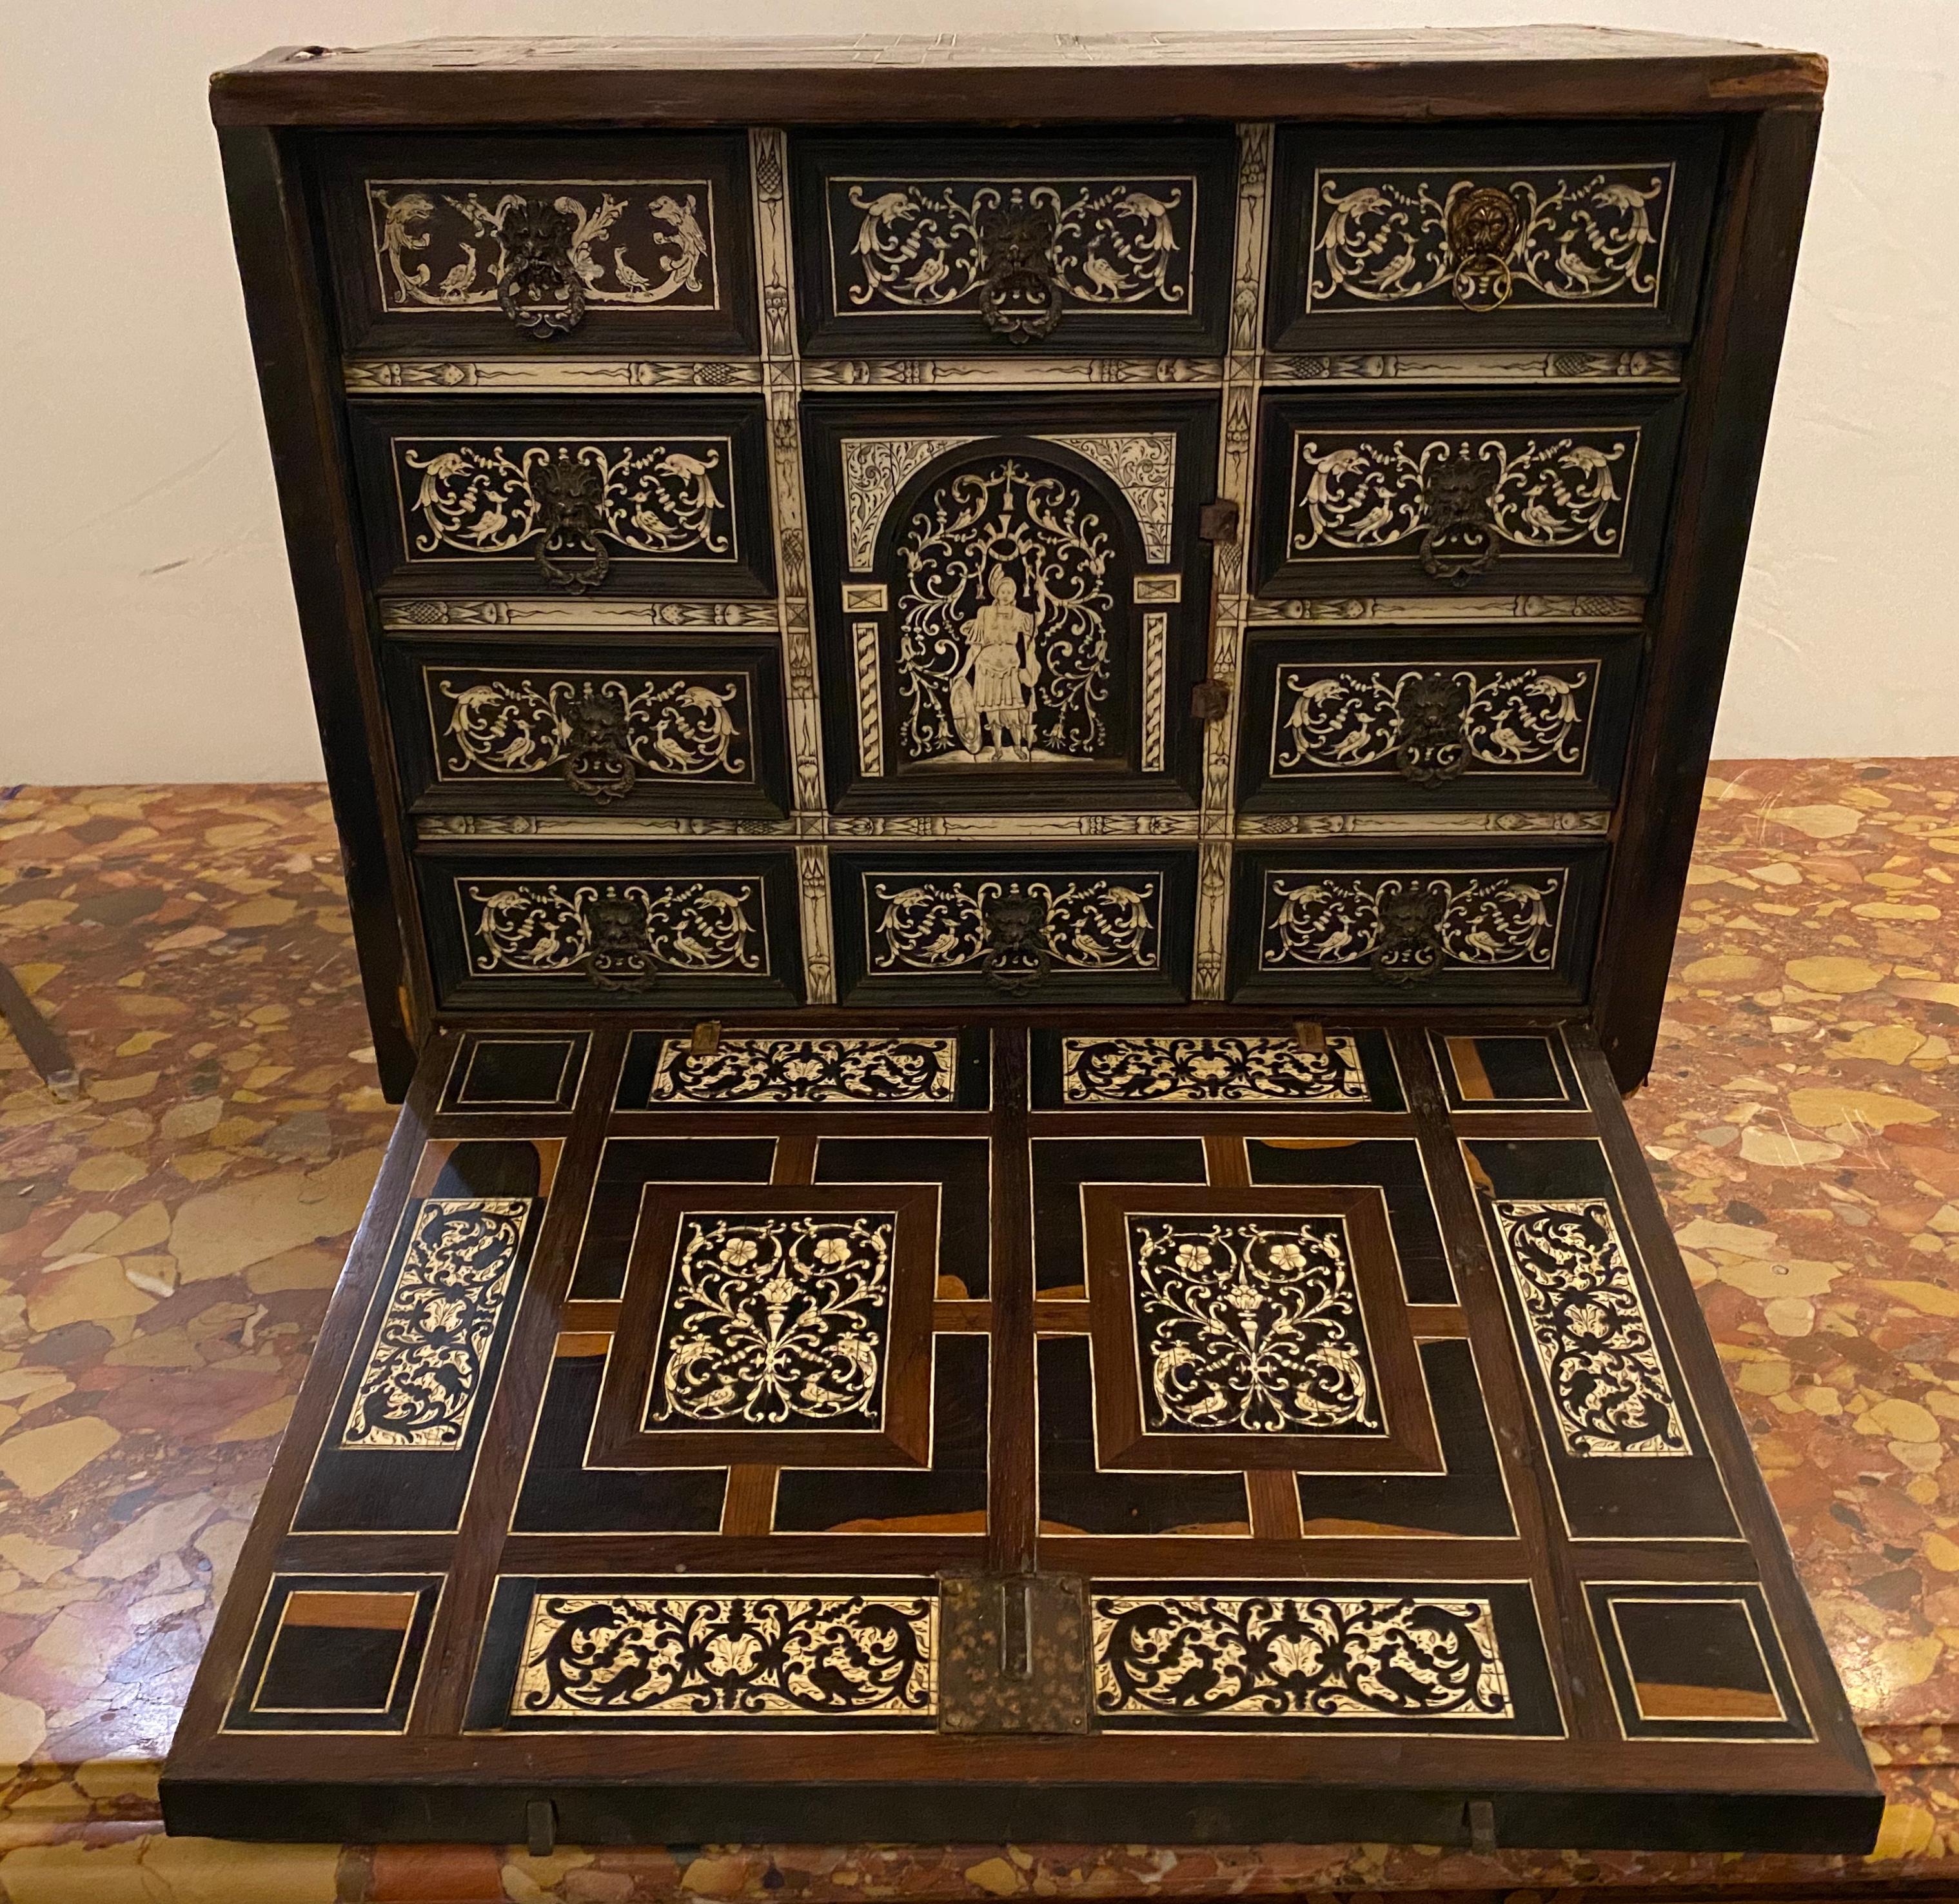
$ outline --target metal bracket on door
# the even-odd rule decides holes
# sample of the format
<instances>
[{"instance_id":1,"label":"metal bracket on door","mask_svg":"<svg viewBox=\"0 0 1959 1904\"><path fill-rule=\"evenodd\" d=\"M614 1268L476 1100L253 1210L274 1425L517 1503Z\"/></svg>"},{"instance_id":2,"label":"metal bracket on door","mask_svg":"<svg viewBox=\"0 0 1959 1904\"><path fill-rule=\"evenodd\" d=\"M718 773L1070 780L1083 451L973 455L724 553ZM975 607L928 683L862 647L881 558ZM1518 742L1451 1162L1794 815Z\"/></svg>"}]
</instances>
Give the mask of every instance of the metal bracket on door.
<instances>
[{"instance_id":1,"label":"metal bracket on door","mask_svg":"<svg viewBox=\"0 0 1959 1904\"><path fill-rule=\"evenodd\" d=\"M967 1734L1084 1734L1090 1729L1087 1584L1081 1576L1026 1574L940 1576L938 1683L940 1731Z\"/></svg>"}]
</instances>

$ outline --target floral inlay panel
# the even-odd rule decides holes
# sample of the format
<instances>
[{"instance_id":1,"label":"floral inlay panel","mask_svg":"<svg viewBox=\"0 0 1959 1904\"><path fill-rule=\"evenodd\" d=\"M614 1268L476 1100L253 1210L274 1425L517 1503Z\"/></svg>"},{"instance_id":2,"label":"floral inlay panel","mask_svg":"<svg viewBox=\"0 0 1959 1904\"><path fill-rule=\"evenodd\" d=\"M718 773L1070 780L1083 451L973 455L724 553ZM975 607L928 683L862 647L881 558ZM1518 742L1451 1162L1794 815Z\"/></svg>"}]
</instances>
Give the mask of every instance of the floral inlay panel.
<instances>
[{"instance_id":1,"label":"floral inlay panel","mask_svg":"<svg viewBox=\"0 0 1959 1904\"><path fill-rule=\"evenodd\" d=\"M878 1430L882 1425L897 1217L890 1212L771 1215L687 1212L680 1219L660 1320L645 1423L649 1428Z\"/></svg>"},{"instance_id":2,"label":"floral inlay panel","mask_svg":"<svg viewBox=\"0 0 1959 1904\"><path fill-rule=\"evenodd\" d=\"M1261 970L1367 968L1375 977L1393 981L1421 979L1444 968L1545 970L1554 966L1567 881L1562 870L1551 869L1479 873L1427 873L1341 874L1274 872L1265 875L1259 963Z\"/></svg>"},{"instance_id":3,"label":"floral inlay panel","mask_svg":"<svg viewBox=\"0 0 1959 1904\"><path fill-rule=\"evenodd\" d=\"M1657 1349L1655 1329L1610 1208L1597 1197L1573 1200L1499 1200L1492 1203L1512 1281L1528 1319L1530 1345L1545 1381L1564 1451L1573 1456L1678 1456L1693 1452L1668 1377Z\"/></svg>"},{"instance_id":4,"label":"floral inlay panel","mask_svg":"<svg viewBox=\"0 0 1959 1904\"><path fill-rule=\"evenodd\" d=\"M511 1709L512 1718L618 1719L694 1726L800 1718L929 1724L935 1712L935 1602L927 1596L779 1593L605 1594L539 1592L532 1597Z\"/></svg>"},{"instance_id":5,"label":"floral inlay panel","mask_svg":"<svg viewBox=\"0 0 1959 1904\"><path fill-rule=\"evenodd\" d=\"M1127 873L1119 876L900 875L865 879L866 915L872 968L875 972L948 974L983 968L999 949L993 923L1001 905L1027 904L1040 922L1033 935L1054 965L1078 971L1149 972L1159 968L1162 881L1156 873Z\"/></svg>"},{"instance_id":6,"label":"floral inlay panel","mask_svg":"<svg viewBox=\"0 0 1959 1904\"><path fill-rule=\"evenodd\" d=\"M724 1035L715 1053L697 1055L685 1037L663 1040L649 1094L652 1105L703 1103L760 1105L860 1104L952 1105L956 1098L957 1040L952 1037Z\"/></svg>"},{"instance_id":7,"label":"floral inlay panel","mask_svg":"<svg viewBox=\"0 0 1959 1904\"><path fill-rule=\"evenodd\" d=\"M1383 1432L1382 1417L1345 1222L1338 1216L1262 1218L1132 1215L1126 1225L1145 1432L1302 1435Z\"/></svg>"},{"instance_id":8,"label":"floral inlay panel","mask_svg":"<svg viewBox=\"0 0 1959 1904\"><path fill-rule=\"evenodd\" d=\"M1270 771L1275 779L1395 770L1418 786L1436 786L1472 768L1490 772L1576 774L1583 770L1598 669L1595 661L1575 661L1549 667L1498 663L1440 667L1391 664L1348 667L1332 673L1308 666L1282 666L1278 672Z\"/></svg>"},{"instance_id":9,"label":"floral inlay panel","mask_svg":"<svg viewBox=\"0 0 1959 1904\"><path fill-rule=\"evenodd\" d=\"M1186 1723L1207 1717L1281 1725L1287 1719L1380 1721L1507 1719L1515 1715L1489 1600L1446 1591L1388 1597L1280 1590L1252 1593L1137 1596L1097 1593L1093 1601L1096 1711L1107 1719L1137 1721L1160 1715Z\"/></svg>"},{"instance_id":10,"label":"floral inlay panel","mask_svg":"<svg viewBox=\"0 0 1959 1904\"><path fill-rule=\"evenodd\" d=\"M1048 237L1047 261L1061 295L1083 310L1155 315L1188 313L1192 304L1190 271L1197 181L1189 177L1017 180L832 177L826 183L834 271L834 313L939 314L978 310L986 287L989 251L1008 232L1037 227Z\"/></svg>"},{"instance_id":11,"label":"floral inlay panel","mask_svg":"<svg viewBox=\"0 0 1959 1904\"><path fill-rule=\"evenodd\" d=\"M411 562L524 559L561 541L595 542L616 558L652 561L734 562L738 553L728 488L732 447L725 436L651 439L392 438L404 550Z\"/></svg>"},{"instance_id":12,"label":"floral inlay panel","mask_svg":"<svg viewBox=\"0 0 1959 1904\"><path fill-rule=\"evenodd\" d=\"M1307 311L1487 307L1503 303L1522 307L1582 304L1591 308L1655 310L1659 304L1665 234L1675 176L1672 163L1649 165L1526 169L1453 174L1410 168L1316 169L1313 180Z\"/></svg>"},{"instance_id":13,"label":"floral inlay panel","mask_svg":"<svg viewBox=\"0 0 1959 1904\"><path fill-rule=\"evenodd\" d=\"M760 880L744 877L706 881L457 879L455 882L471 977L503 980L585 975L602 986L642 983L659 973L766 974L769 969Z\"/></svg>"},{"instance_id":14,"label":"floral inlay panel","mask_svg":"<svg viewBox=\"0 0 1959 1904\"><path fill-rule=\"evenodd\" d=\"M504 278L547 247L560 251L585 304L637 310L716 310L720 304L712 244L712 182L705 180L367 180L376 278L383 310L389 312L496 310Z\"/></svg>"},{"instance_id":15,"label":"floral inlay panel","mask_svg":"<svg viewBox=\"0 0 1959 1904\"><path fill-rule=\"evenodd\" d=\"M1319 1051L1302 1051L1290 1038L1250 1036L1064 1037L1061 1042L1062 1099L1068 1107L1148 1103L1367 1105L1370 1101L1355 1042L1349 1037L1333 1034Z\"/></svg>"},{"instance_id":16,"label":"floral inlay panel","mask_svg":"<svg viewBox=\"0 0 1959 1904\"><path fill-rule=\"evenodd\" d=\"M1407 558L1456 526L1465 499L1475 517L1509 548L1538 557L1604 556L1619 554L1631 496L1641 431L1628 428L1566 432L1488 429L1456 437L1387 434L1377 431L1295 431L1287 549L1291 560Z\"/></svg>"},{"instance_id":17,"label":"floral inlay panel","mask_svg":"<svg viewBox=\"0 0 1959 1904\"><path fill-rule=\"evenodd\" d=\"M342 1448L454 1451L464 1445L519 1257L531 1203L528 1199L430 1199L422 1202L373 1346L357 1385L340 1443Z\"/></svg>"}]
</instances>

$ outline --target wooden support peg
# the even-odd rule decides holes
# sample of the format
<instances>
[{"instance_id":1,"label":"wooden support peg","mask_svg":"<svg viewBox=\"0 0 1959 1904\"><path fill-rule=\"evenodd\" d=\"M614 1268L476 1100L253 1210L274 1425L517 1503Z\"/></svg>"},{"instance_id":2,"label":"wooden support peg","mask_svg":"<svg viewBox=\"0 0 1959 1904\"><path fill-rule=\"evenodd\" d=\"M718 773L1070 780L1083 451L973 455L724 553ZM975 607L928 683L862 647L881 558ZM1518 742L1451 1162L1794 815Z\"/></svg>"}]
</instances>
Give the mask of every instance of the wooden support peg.
<instances>
[{"instance_id":1,"label":"wooden support peg","mask_svg":"<svg viewBox=\"0 0 1959 1904\"><path fill-rule=\"evenodd\" d=\"M719 1020L703 1020L697 1022L693 1028L689 1046L689 1056L710 1056L718 1051L721 1038L722 1027Z\"/></svg>"},{"instance_id":2,"label":"wooden support peg","mask_svg":"<svg viewBox=\"0 0 1959 1904\"><path fill-rule=\"evenodd\" d=\"M1326 1049L1327 1041L1323 1025L1317 1021L1303 1020L1295 1021L1291 1031L1295 1050L1303 1055L1322 1053Z\"/></svg>"}]
</instances>

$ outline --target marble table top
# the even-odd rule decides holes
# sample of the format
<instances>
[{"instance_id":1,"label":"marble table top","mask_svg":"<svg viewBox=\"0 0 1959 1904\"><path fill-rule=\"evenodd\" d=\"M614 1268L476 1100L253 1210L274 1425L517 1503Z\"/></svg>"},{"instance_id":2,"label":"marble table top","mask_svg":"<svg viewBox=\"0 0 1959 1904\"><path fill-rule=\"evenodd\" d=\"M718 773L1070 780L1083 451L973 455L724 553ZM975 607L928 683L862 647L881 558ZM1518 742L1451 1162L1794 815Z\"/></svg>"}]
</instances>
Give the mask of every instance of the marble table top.
<instances>
[{"instance_id":1,"label":"marble table top","mask_svg":"<svg viewBox=\"0 0 1959 1904\"><path fill-rule=\"evenodd\" d=\"M0 1034L0 1901L11 1904L556 1900L631 1904L671 1899L1202 1896L1668 1885L1767 1887L1959 1880L1959 760L1729 763L1710 782L1655 1073L1630 1105L1786 1528L1890 1801L1877 1856L1865 1861L1333 1846L681 1847L528 1856L503 1848L244 1845L162 1836L156 1774L394 1117L376 1086L324 789L308 785L0 790L0 955L68 1033L84 1079L78 1101L57 1102Z\"/></svg>"}]
</instances>

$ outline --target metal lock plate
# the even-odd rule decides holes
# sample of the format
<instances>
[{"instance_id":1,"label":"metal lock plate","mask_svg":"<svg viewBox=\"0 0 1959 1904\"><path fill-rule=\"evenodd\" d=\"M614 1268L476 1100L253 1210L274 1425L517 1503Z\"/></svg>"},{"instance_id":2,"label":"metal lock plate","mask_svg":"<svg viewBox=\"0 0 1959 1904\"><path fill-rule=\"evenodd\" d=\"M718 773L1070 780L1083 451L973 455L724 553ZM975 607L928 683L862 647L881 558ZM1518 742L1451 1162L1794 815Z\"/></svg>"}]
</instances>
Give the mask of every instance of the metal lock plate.
<instances>
[{"instance_id":1,"label":"metal lock plate","mask_svg":"<svg viewBox=\"0 0 1959 1904\"><path fill-rule=\"evenodd\" d=\"M938 1693L940 1731L967 1734L1081 1734L1089 1731L1089 1670L1086 1581L1078 1575L942 1575L940 1579Z\"/></svg>"}]
</instances>

